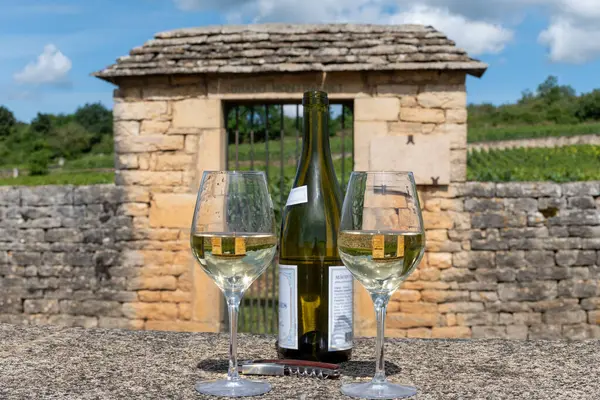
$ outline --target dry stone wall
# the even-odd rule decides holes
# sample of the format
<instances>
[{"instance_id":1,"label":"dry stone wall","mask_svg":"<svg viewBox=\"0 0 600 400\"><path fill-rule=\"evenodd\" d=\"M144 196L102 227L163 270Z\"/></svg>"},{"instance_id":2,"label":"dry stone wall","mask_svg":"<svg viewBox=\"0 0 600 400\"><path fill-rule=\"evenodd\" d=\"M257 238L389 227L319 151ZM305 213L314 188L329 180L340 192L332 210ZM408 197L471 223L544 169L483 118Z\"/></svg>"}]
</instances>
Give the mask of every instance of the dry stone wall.
<instances>
[{"instance_id":1,"label":"dry stone wall","mask_svg":"<svg viewBox=\"0 0 600 400\"><path fill-rule=\"evenodd\" d=\"M578 338L600 338L600 182L558 184L548 183L483 183L467 182L448 190L422 190L421 197L427 233L427 252L422 263L392 299L388 310L387 335L399 337L433 337L539 339ZM6 187L0 189L0 322L136 329L202 330L202 326L191 320L192 288L181 284L189 273L187 237L182 237L179 229L147 230L135 225L135 221L151 203L146 189L133 190L111 185L92 186ZM369 335L374 327L362 326L359 333Z\"/></svg>"},{"instance_id":2,"label":"dry stone wall","mask_svg":"<svg viewBox=\"0 0 600 400\"><path fill-rule=\"evenodd\" d=\"M420 266L393 298L388 311L389 336L483 338L497 337L515 339L600 338L600 181L562 184L546 183L481 183L469 182L455 187L440 197L440 192L422 192L428 251Z\"/></svg>"}]
</instances>

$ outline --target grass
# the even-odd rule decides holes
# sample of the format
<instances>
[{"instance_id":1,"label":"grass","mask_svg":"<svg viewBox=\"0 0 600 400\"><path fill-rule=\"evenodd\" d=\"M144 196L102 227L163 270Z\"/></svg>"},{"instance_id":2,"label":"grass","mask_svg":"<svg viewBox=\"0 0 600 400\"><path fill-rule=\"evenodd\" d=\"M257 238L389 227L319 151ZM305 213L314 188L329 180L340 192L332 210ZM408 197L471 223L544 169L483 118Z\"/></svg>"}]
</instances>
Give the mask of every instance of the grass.
<instances>
[{"instance_id":1,"label":"grass","mask_svg":"<svg viewBox=\"0 0 600 400\"><path fill-rule=\"evenodd\" d=\"M600 180L600 146L588 145L577 145L553 148L524 148L500 150L480 151L474 150L469 153L467 164L467 180L472 181L490 181L494 182L517 181L546 181L563 182L593 180Z\"/></svg>"},{"instance_id":2,"label":"grass","mask_svg":"<svg viewBox=\"0 0 600 400\"><path fill-rule=\"evenodd\" d=\"M114 172L62 172L39 176L20 176L16 178L4 178L0 179L0 186L27 186L50 185L86 185L99 184L114 183Z\"/></svg>"},{"instance_id":3,"label":"grass","mask_svg":"<svg viewBox=\"0 0 600 400\"><path fill-rule=\"evenodd\" d=\"M266 146L265 142L259 142L252 146L248 143L240 144L238 148L238 160L242 162L246 162L251 160L251 154L253 150L253 159L264 162L266 155ZM342 142L344 143L344 149L347 156L352 154L352 136L348 134L343 142L341 136L330 137L330 146L332 154L342 153ZM295 161L296 149L296 141L295 137L284 137L283 155L283 159L287 161ZM269 154L269 158L273 164L281 162L281 140L268 140ZM228 151L229 162L231 168L235 168L235 144L230 144ZM298 143L300 147L298 149L298 154L300 153L302 144L302 139L300 138Z\"/></svg>"},{"instance_id":4,"label":"grass","mask_svg":"<svg viewBox=\"0 0 600 400\"><path fill-rule=\"evenodd\" d=\"M114 168L114 154L90 154L75 160L69 160L65 162L64 169L67 170L98 169L107 169Z\"/></svg>"},{"instance_id":5,"label":"grass","mask_svg":"<svg viewBox=\"0 0 600 400\"><path fill-rule=\"evenodd\" d=\"M484 141L495 141L521 139L525 139L547 137L552 137L571 136L593 134L600 134L600 123L585 123L587 124L565 125L533 125L511 126L491 128L487 127L470 127L468 133L468 142L472 143Z\"/></svg>"}]
</instances>

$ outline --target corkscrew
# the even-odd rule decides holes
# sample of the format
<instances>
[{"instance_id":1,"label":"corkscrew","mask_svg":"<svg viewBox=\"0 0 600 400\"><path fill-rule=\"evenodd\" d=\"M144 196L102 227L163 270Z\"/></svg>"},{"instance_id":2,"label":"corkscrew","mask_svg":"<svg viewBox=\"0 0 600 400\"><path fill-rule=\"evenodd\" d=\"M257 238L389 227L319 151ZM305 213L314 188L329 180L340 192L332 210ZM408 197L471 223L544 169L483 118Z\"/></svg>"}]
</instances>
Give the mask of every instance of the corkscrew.
<instances>
[{"instance_id":1,"label":"corkscrew","mask_svg":"<svg viewBox=\"0 0 600 400\"><path fill-rule=\"evenodd\" d=\"M339 365L334 364L297 360L254 360L244 362L238 367L238 371L245 375L254 375L291 376L306 377L320 379L337 379L340 375Z\"/></svg>"}]
</instances>

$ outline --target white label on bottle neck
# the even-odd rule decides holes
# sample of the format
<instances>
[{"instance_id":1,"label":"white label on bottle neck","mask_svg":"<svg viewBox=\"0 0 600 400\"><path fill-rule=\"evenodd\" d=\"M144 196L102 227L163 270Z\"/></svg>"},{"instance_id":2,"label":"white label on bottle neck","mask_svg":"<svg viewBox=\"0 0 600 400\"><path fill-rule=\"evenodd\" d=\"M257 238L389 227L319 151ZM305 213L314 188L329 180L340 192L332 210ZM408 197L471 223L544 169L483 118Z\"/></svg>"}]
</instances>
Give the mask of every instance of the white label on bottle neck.
<instances>
[{"instance_id":1,"label":"white label on bottle neck","mask_svg":"<svg viewBox=\"0 0 600 400\"><path fill-rule=\"evenodd\" d=\"M353 340L353 277L350 271L344 266L329 267L329 300L328 351L335 351L346 350L352 348Z\"/></svg>"},{"instance_id":2,"label":"white label on bottle neck","mask_svg":"<svg viewBox=\"0 0 600 400\"><path fill-rule=\"evenodd\" d=\"M307 185L295 188L291 190L286 203L286 206L289 206L299 204L307 203L308 199L307 192Z\"/></svg>"},{"instance_id":3,"label":"white label on bottle neck","mask_svg":"<svg viewBox=\"0 0 600 400\"><path fill-rule=\"evenodd\" d=\"M279 327L278 338L280 347L290 349L298 350L298 321L297 298L297 265L279 265Z\"/></svg>"}]
</instances>

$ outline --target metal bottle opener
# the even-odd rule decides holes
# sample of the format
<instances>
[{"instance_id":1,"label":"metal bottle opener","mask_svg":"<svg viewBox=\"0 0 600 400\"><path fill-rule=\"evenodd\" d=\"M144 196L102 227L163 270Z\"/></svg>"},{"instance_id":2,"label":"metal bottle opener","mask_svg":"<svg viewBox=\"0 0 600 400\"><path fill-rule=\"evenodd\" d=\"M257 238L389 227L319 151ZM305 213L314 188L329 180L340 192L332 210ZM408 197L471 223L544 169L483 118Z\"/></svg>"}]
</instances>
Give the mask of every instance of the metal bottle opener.
<instances>
[{"instance_id":1,"label":"metal bottle opener","mask_svg":"<svg viewBox=\"0 0 600 400\"><path fill-rule=\"evenodd\" d=\"M316 362L301 360L252 360L243 362L238 368L239 372L245 375L264 375L279 376L292 375L304 377L310 377L320 379L337 379L340 375L340 371L339 366L335 364Z\"/></svg>"}]
</instances>

